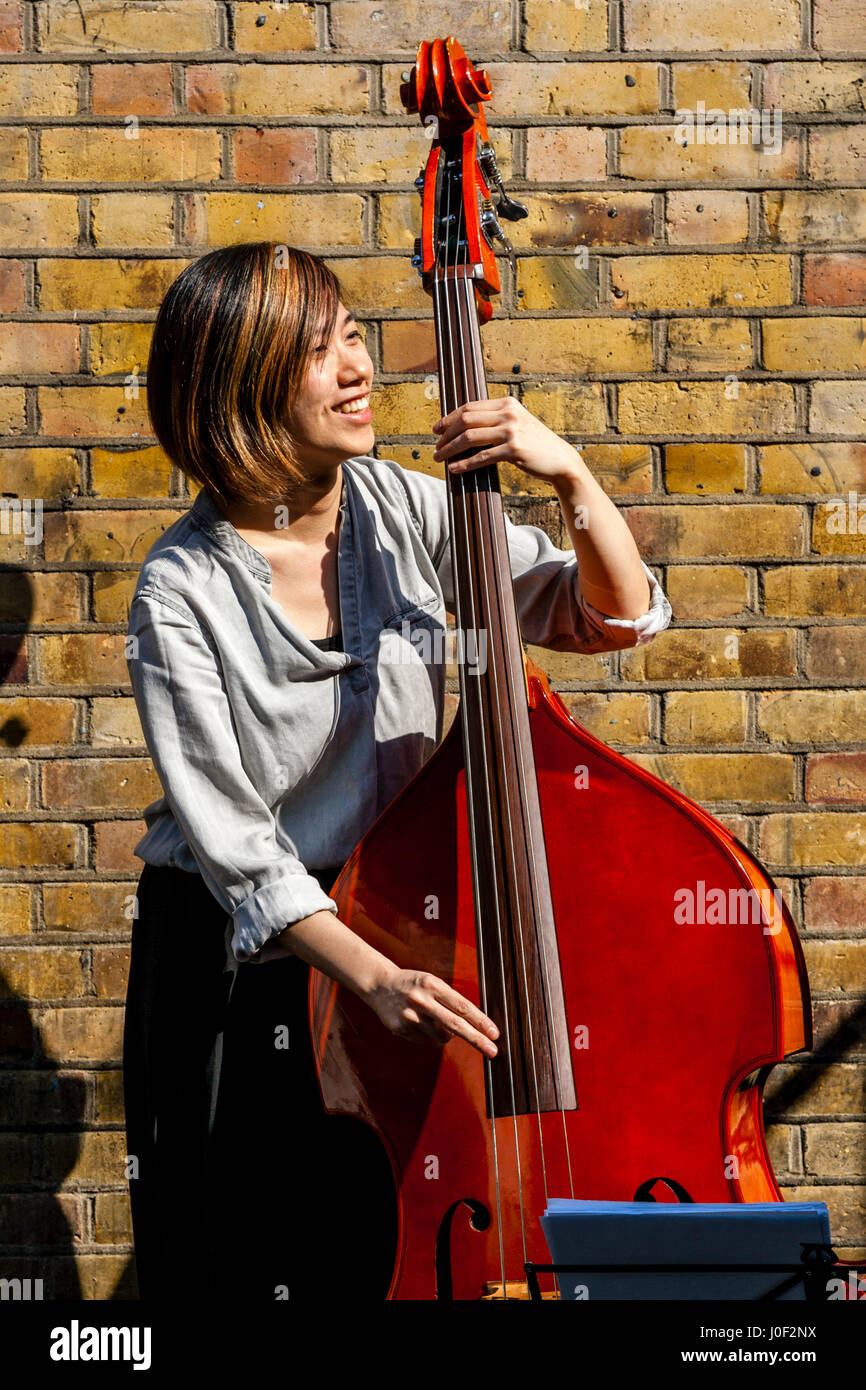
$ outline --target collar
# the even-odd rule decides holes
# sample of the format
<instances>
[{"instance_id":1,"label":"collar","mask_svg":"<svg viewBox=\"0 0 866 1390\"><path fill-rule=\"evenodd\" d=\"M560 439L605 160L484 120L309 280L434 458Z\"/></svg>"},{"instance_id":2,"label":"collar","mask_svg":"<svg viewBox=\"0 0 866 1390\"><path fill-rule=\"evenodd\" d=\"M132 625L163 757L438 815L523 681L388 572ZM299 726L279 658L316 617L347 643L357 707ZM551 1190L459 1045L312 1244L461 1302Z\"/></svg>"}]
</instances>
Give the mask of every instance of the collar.
<instances>
[{"instance_id":1,"label":"collar","mask_svg":"<svg viewBox=\"0 0 866 1390\"><path fill-rule=\"evenodd\" d=\"M206 531L216 545L238 557L259 578L272 582L272 568L266 556L246 541L223 513L205 488L201 487L189 510L190 517L197 526ZM342 534L347 504L347 484L348 470L342 469L343 482L340 509Z\"/></svg>"}]
</instances>

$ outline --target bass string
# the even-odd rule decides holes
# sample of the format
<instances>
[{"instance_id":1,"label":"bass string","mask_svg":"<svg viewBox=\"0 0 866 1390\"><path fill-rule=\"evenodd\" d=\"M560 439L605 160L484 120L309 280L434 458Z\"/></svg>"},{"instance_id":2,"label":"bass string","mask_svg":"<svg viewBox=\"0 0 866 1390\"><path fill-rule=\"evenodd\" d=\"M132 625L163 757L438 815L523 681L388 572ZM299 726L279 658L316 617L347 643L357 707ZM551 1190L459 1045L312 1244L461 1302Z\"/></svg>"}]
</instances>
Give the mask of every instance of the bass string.
<instances>
[{"instance_id":1,"label":"bass string","mask_svg":"<svg viewBox=\"0 0 866 1390\"><path fill-rule=\"evenodd\" d=\"M521 788L521 809L525 833L530 845L530 863L532 867L529 876L530 889L533 897L536 914L540 914L534 867L539 855L537 848L533 821L528 812L529 796L523 759L517 758L517 765ZM563 1091L558 1046L554 1045L551 1050L554 1075L560 1103L558 1107L566 1165L572 1199L575 1195L574 1179L564 1106L562 1102ZM548 1022L551 1017L550 1001L552 996L550 967L547 950L546 933L542 931L539 935L544 986L544 999ZM498 548L494 546L493 558L494 570L499 592L503 592L505 584L511 583L510 564L504 577L502 569L502 558ZM517 708L517 700L524 698L522 684L519 696L515 689L512 663L506 663L506 678L513 709ZM545 1198L549 1197L546 1170L546 1164L536 1080L536 1098ZM472 289L466 281L467 313L472 310ZM521 935L524 975L526 979L526 965ZM528 998L529 986L526 980L526 991ZM534 1052L530 1023L530 1036Z\"/></svg>"},{"instance_id":2,"label":"bass string","mask_svg":"<svg viewBox=\"0 0 866 1390\"><path fill-rule=\"evenodd\" d=\"M511 1058L511 1030L505 972L503 935L497 895L497 938L500 980L509 1059L509 1081L513 1137L524 1263L528 1258L522 1165L513 1066ZM474 498L480 577L485 593L488 618L490 611L484 532L481 516L482 498L478 472L472 469L468 474L458 475L463 508L468 552L468 494ZM461 308L464 298L459 291L458 282L468 285L467 275L457 276L457 247L460 243L463 215L463 197L458 202L454 269L451 282L453 306L456 312L457 337L460 348L464 399L478 399L478 389L470 390L470 375L467 367ZM517 868L507 778L504 784L505 818L513 877L513 883L517 883ZM505 745L502 736L501 707L495 656L490 668L501 748ZM492 790L485 740L482 735L481 743L485 761L485 784L488 806ZM491 850L491 868L495 861L492 815L488 814L488 828ZM538 1086L533 1045L532 1060L536 1105L538 1111ZM520 921L520 901L518 897L514 904L518 921L518 939L522 945L522 933ZM525 1013L531 1029L531 1017L527 992ZM447 244L446 240L446 299L448 294L447 261ZM473 369L477 371L477 364L473 358ZM503 1279L503 1292L506 1296L506 1285ZM489 493L486 497L489 516ZM493 1128L495 1132L496 1122L493 1116ZM475 617L477 634L478 613Z\"/></svg>"},{"instance_id":3,"label":"bass string","mask_svg":"<svg viewBox=\"0 0 866 1390\"><path fill-rule=\"evenodd\" d=\"M443 415L448 413L457 406L456 367L447 286L448 252L447 240L450 228L451 181L444 169L445 153L440 147L440 181L443 175L447 183L444 280L434 275L434 288L443 392ZM466 720L464 711L463 726L465 758L464 757L473 875L473 886L479 883L479 875L476 838L473 832L475 796ZM502 1207L502 1186L496 1122L491 1126L495 1180L497 1227L502 1285L505 1292L506 1280ZM456 601L458 626L466 633L463 599L468 599L474 629L477 630L477 613L470 566L468 572L468 594L461 594L455 565L453 584ZM482 1009L488 1011L488 993L483 950L479 949L478 954ZM454 486L446 484L452 535L456 537L456 502ZM460 488L466 549L468 554L468 521L465 509L465 493ZM450 368L450 383L454 399L449 404L447 387L449 383L442 333L447 332L447 364ZM485 1057L485 1073L488 1092L492 1100L492 1088L488 1061ZM480 939L484 928L475 898L476 924ZM499 924L497 903L497 931L501 931ZM485 784L487 774L485 749ZM509 1022L506 1017L506 1037Z\"/></svg>"}]
</instances>

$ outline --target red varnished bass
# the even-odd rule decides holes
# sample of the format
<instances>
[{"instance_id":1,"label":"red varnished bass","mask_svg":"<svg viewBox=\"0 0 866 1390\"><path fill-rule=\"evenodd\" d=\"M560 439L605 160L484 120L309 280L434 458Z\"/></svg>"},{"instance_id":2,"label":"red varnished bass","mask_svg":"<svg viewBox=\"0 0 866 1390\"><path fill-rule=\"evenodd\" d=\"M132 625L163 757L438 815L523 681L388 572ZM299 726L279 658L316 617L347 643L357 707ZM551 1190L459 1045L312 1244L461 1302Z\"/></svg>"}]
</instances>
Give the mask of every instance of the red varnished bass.
<instances>
[{"instance_id":1,"label":"red varnished bass","mask_svg":"<svg viewBox=\"0 0 866 1390\"><path fill-rule=\"evenodd\" d=\"M399 1039L352 993L313 971L310 988L311 1024L324 1107L368 1122L382 1142L393 1172L399 1231L390 1299L525 1297L524 1263L550 1261L539 1219L549 1197L751 1202L781 1200L762 1131L762 1088L771 1066L811 1043L808 983L794 923L766 871L725 827L702 808L581 729L522 651L496 469L489 467L448 478L457 627L464 633L487 633L485 667L460 664L461 714L432 758L366 834L332 890L344 921L399 966L432 971L479 1005L499 1026L498 1056L490 1061L462 1040L427 1047ZM482 110L491 86L451 38L422 44L401 96L435 130L422 178L422 232L414 258L433 300L442 413L487 396L479 333L499 289L494 244L512 252L500 222L526 215L503 188Z\"/></svg>"}]
</instances>

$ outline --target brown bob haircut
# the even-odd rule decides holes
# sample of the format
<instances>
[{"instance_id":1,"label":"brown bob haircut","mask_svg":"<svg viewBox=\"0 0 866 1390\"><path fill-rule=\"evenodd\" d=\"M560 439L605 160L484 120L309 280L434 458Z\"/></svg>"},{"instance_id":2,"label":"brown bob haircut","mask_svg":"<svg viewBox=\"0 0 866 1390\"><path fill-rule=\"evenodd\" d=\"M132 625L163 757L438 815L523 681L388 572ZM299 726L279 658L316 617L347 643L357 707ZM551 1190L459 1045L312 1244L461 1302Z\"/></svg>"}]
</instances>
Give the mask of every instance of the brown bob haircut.
<instances>
[{"instance_id":1,"label":"brown bob haircut","mask_svg":"<svg viewBox=\"0 0 866 1390\"><path fill-rule=\"evenodd\" d=\"M264 241L238 244L206 253L184 269L166 292L155 321L147 369L148 408L154 432L166 454L184 474L205 488L218 503L254 503L283 499L302 478L291 430L291 411L298 398L311 355L318 344L331 338L342 296L339 279L320 257L283 244Z\"/></svg>"}]
</instances>

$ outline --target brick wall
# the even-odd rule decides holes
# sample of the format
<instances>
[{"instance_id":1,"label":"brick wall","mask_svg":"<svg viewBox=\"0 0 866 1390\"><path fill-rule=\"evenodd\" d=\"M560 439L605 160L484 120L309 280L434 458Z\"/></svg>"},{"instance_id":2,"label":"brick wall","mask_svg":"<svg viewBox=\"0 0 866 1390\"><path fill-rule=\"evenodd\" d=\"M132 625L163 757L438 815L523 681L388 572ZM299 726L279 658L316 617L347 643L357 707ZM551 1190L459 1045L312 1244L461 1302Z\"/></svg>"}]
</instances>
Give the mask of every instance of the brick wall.
<instances>
[{"instance_id":1,"label":"brick wall","mask_svg":"<svg viewBox=\"0 0 866 1390\"><path fill-rule=\"evenodd\" d=\"M578 443L670 593L676 625L644 650L579 658L535 652L586 727L720 815L776 875L802 932L815 997L816 1053L777 1070L769 1110L772 1155L787 1196L827 1200L840 1252L866 1247L864 895L866 526L856 511L865 476L866 348L866 8L861 0L557 0L307 4L0 0L0 462L4 497L45 500L39 546L8 524L0 535L0 947L2 1275L43 1276L46 1297L134 1297L119 1058L140 809L158 793L127 683L122 639L137 568L152 541L190 502L186 485L148 436L143 373L151 322L166 286L195 255L228 241L272 238L323 252L339 271L375 362L378 452L432 472L432 307L409 263L419 204L412 183L428 147L397 93L418 41L452 31L493 81L492 136L506 177L531 214L513 228L519 271L499 260L504 292L484 336L492 394L513 390L538 417ZM505 474L512 516L541 522L561 541L557 506L514 470ZM727 113L744 107L765 113L764 143L739 142ZM685 111L704 111L709 125L684 131Z\"/></svg>"}]
</instances>

